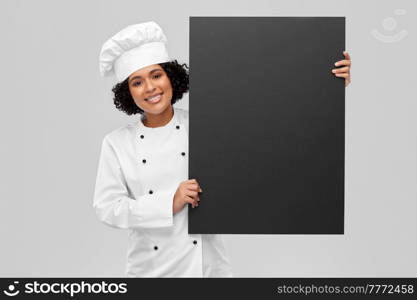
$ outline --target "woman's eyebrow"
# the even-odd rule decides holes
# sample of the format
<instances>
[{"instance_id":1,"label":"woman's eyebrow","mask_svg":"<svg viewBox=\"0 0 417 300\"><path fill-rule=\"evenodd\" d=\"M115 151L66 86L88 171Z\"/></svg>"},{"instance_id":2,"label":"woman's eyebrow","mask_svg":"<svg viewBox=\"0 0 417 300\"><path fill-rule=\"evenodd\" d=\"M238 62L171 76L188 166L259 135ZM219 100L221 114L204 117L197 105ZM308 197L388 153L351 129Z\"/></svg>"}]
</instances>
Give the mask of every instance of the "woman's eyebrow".
<instances>
[{"instance_id":1,"label":"woman's eyebrow","mask_svg":"<svg viewBox=\"0 0 417 300\"><path fill-rule=\"evenodd\" d=\"M131 81L135 79L143 78L142 77L138 75L133 77L129 80ZM163 71L160 69L154 69L150 71L149 74L151 74L157 71Z\"/></svg>"}]
</instances>

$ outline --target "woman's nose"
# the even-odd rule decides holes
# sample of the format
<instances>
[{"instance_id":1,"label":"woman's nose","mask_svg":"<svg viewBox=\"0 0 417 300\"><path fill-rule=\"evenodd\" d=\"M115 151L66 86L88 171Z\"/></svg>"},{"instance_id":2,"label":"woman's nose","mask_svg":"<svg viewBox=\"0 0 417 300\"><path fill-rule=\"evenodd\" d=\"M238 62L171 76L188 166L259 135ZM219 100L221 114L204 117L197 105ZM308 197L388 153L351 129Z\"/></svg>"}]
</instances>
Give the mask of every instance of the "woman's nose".
<instances>
[{"instance_id":1,"label":"woman's nose","mask_svg":"<svg viewBox=\"0 0 417 300\"><path fill-rule=\"evenodd\" d=\"M151 80L146 80L146 90L147 92L151 92L155 89L154 85Z\"/></svg>"}]
</instances>

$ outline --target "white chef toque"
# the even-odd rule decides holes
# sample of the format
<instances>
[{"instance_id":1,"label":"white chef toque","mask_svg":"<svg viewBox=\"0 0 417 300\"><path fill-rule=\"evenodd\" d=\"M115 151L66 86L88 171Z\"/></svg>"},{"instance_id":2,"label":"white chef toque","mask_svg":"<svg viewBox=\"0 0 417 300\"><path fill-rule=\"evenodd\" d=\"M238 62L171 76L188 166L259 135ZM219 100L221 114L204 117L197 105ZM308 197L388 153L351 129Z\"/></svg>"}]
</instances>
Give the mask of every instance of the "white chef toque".
<instances>
[{"instance_id":1,"label":"white chef toque","mask_svg":"<svg viewBox=\"0 0 417 300\"><path fill-rule=\"evenodd\" d=\"M167 39L159 25L153 21L131 25L123 29L105 42L102 47L99 57L99 65L101 77L115 74L120 83L131 75L134 72L144 67L155 64L166 62L170 61L166 46Z\"/></svg>"}]
</instances>

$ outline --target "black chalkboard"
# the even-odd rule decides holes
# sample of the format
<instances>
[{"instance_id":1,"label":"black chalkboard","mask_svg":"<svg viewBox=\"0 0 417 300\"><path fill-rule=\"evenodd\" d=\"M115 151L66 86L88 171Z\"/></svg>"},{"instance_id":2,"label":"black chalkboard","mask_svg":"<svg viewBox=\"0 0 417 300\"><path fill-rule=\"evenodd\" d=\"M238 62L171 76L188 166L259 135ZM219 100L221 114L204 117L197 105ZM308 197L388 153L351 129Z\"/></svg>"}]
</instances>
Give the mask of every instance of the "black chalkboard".
<instances>
[{"instance_id":1,"label":"black chalkboard","mask_svg":"<svg viewBox=\"0 0 417 300\"><path fill-rule=\"evenodd\" d=\"M189 233L218 234L344 234L344 200L345 96L344 79L335 77L332 71L335 62L344 58L342 53L345 48L345 17L190 17L189 172L189 178L196 178L203 190L199 207L189 210Z\"/></svg>"}]
</instances>

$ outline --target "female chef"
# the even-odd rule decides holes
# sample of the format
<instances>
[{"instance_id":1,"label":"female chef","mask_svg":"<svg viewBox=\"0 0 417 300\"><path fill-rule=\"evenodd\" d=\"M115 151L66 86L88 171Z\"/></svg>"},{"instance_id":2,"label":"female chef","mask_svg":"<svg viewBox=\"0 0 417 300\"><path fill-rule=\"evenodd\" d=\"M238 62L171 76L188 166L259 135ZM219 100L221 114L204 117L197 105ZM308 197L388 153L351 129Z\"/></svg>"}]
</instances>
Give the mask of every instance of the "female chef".
<instances>
[{"instance_id":1,"label":"female chef","mask_svg":"<svg viewBox=\"0 0 417 300\"><path fill-rule=\"evenodd\" d=\"M198 206L199 194L203 191L196 179L188 179L188 112L171 106L189 90L187 65L181 65L169 59L166 47L166 38L161 28L154 21L129 26L119 32L104 43L100 55L100 69L102 76L114 74L119 82L113 87L115 107L127 114L141 114L141 119L108 133L103 139L94 194L94 208L99 219L109 226L129 230L126 273L127 277L232 277L232 270L220 235L212 234L188 234L188 209ZM333 70L336 76L345 78L345 86L350 82L350 56L345 52L345 60L339 61L336 66L342 66Z\"/></svg>"}]
</instances>

